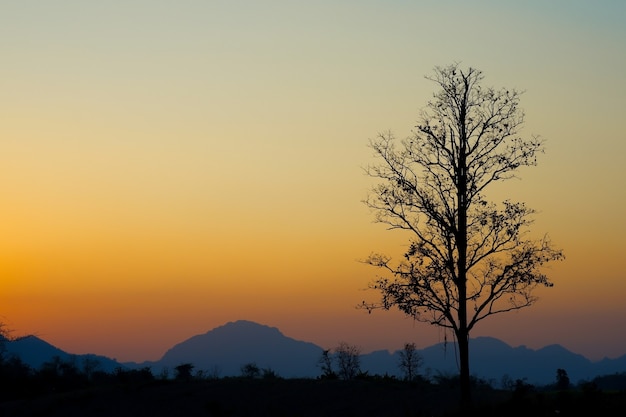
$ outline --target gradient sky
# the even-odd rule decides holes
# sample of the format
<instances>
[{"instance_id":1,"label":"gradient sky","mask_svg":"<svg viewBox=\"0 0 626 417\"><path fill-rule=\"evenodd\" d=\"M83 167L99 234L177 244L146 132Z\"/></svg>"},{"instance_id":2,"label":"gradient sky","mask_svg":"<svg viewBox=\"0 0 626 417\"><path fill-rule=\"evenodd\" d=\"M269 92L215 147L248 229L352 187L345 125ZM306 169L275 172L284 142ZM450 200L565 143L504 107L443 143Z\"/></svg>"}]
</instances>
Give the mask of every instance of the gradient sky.
<instances>
[{"instance_id":1,"label":"gradient sky","mask_svg":"<svg viewBox=\"0 0 626 417\"><path fill-rule=\"evenodd\" d=\"M233 320L246 319L277 327L287 335L331 348L343 340L364 350L397 349L410 340L422 348L447 338L442 330L407 319L397 312L365 313L354 306L378 295L364 290L377 271L357 262L373 251L401 256L409 236L372 222L372 213L361 203L373 182L361 168L375 161L366 143L380 131L392 130L399 138L407 137L436 86L424 78L436 66L456 62L483 70L486 85L526 90L521 102L526 114L525 135L540 134L548 144L539 166L520 172L521 178L494 188L492 198L521 200L538 211L533 232L549 235L568 257L548 270L556 286L540 292L540 301L532 308L491 318L479 324L471 336L490 335L512 344L538 348L555 342L593 359L626 355L626 277L624 272L626 111L626 1L441 1L375 0L265 1L240 0L0 1L0 319L18 334L35 334L69 352L102 354L122 360L156 360L175 343Z\"/></svg>"}]
</instances>

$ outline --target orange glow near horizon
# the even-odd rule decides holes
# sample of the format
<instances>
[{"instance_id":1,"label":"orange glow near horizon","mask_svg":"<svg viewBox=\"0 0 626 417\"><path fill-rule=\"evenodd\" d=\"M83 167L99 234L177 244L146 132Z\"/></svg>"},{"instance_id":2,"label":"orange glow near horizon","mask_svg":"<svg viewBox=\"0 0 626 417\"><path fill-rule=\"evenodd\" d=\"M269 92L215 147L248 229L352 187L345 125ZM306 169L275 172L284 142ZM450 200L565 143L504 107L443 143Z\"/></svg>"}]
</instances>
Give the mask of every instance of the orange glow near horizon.
<instances>
[{"instance_id":1,"label":"orange glow near horizon","mask_svg":"<svg viewBox=\"0 0 626 417\"><path fill-rule=\"evenodd\" d=\"M581 1L568 2L567 11L539 3L443 6L421 2L318 2L308 5L280 1L212 4L200 2L173 7L162 2L76 5L63 0L52 5L18 2L4 6L0 18L3 57L0 138L0 320L17 334L35 334L69 352L104 354L122 360L156 360L173 344L233 320L247 319L279 328L285 335L330 347L342 340L358 345L364 350L396 349L409 340L423 347L442 340L442 330L414 322L395 311L367 314L354 306L378 295L365 289L378 272L358 262L372 252L401 256L409 236L372 223L373 216L361 202L374 182L361 169L374 161L368 143L378 132L390 130L400 139L409 135L422 106L432 97L434 85L424 78L436 66L458 61L484 71L484 85L525 89L521 104L527 114L523 135L539 134L548 141L538 166L519 173L521 178L494 187L493 198L519 199L538 211L532 233L547 233L567 257L547 270L556 287L539 291L540 302L530 309L481 322L473 334L495 336L511 344L539 347L556 342L595 359L626 354L626 336L614 334L626 325L626 281L621 263L625 225L623 111L626 30L620 18L626 10L622 3L598 8ZM436 22L447 21L451 33L440 33ZM415 16L428 17L415 26Z\"/></svg>"}]
</instances>

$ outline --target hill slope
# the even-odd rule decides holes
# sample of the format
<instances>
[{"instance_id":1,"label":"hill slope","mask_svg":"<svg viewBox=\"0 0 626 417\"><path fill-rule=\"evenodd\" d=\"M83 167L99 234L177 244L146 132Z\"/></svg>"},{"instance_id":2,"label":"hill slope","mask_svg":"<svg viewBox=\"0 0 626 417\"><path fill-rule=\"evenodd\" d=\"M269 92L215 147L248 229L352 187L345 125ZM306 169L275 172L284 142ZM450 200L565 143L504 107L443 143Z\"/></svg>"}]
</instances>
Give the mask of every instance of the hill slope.
<instances>
[{"instance_id":1,"label":"hill slope","mask_svg":"<svg viewBox=\"0 0 626 417\"><path fill-rule=\"evenodd\" d=\"M4 355L8 357L13 356L17 356L25 363L35 370L40 369L46 362L50 362L57 357L65 362L71 362L81 369L85 359L95 360L98 365L97 370L107 372L111 372L120 367L124 369L124 366L116 361L104 356L91 354L81 355L74 355L66 352L35 336L30 335L11 341L4 340L2 343L5 351Z\"/></svg>"}]
</instances>

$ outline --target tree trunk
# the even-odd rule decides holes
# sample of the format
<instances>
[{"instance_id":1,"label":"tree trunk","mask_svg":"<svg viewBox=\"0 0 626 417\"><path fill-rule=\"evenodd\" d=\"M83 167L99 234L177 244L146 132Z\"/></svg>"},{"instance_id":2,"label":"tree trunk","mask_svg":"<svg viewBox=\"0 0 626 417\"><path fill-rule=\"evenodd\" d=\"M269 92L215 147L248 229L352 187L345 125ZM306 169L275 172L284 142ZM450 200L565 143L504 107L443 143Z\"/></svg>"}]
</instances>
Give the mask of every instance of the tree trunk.
<instances>
[{"instance_id":1,"label":"tree trunk","mask_svg":"<svg viewBox=\"0 0 626 417\"><path fill-rule=\"evenodd\" d=\"M457 338L459 349L460 371L461 405L464 410L470 408L471 400L469 358L469 334L467 314L467 258L468 236L467 222L468 200L467 153L468 141L466 128L467 98L469 91L468 79L464 79L465 85L465 92L459 108L459 121L460 131L457 176L458 180L457 185L458 223L457 246L458 250L457 271L458 307L458 325Z\"/></svg>"},{"instance_id":2,"label":"tree trunk","mask_svg":"<svg viewBox=\"0 0 626 417\"><path fill-rule=\"evenodd\" d=\"M460 376L461 402L461 407L466 410L470 407L471 403L470 371L469 362L469 330L467 324L467 287L466 274L463 269L460 274L458 288L459 299L458 322L458 329L456 333L459 350ZM458 257L461 258L464 266L465 258L465 249L466 245L464 240L462 247L463 248L462 255Z\"/></svg>"},{"instance_id":3,"label":"tree trunk","mask_svg":"<svg viewBox=\"0 0 626 417\"><path fill-rule=\"evenodd\" d=\"M459 329L457 336L458 340L459 351L460 373L461 406L464 409L470 408L471 403L471 385L470 378L469 355L469 339L467 329L463 330Z\"/></svg>"}]
</instances>

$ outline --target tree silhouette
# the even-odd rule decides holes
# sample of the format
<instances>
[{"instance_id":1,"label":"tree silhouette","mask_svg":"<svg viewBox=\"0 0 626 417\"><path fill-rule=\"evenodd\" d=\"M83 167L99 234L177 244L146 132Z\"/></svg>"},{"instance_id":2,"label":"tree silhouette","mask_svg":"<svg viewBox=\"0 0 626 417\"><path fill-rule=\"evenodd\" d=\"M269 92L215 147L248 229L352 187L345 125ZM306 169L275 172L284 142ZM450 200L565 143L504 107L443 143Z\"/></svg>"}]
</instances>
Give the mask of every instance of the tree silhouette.
<instances>
[{"instance_id":1,"label":"tree silhouette","mask_svg":"<svg viewBox=\"0 0 626 417\"><path fill-rule=\"evenodd\" d=\"M83 373L84 373L88 380L92 379L94 373L100 368L101 364L97 358L92 355L87 355L83 357L82 362Z\"/></svg>"},{"instance_id":2,"label":"tree silhouette","mask_svg":"<svg viewBox=\"0 0 626 417\"><path fill-rule=\"evenodd\" d=\"M242 377L247 378L258 378L261 374L261 370L257 365L255 362L251 362L245 364L241 366L241 373Z\"/></svg>"},{"instance_id":3,"label":"tree silhouette","mask_svg":"<svg viewBox=\"0 0 626 417\"><path fill-rule=\"evenodd\" d=\"M335 358L337 363L338 371L337 373L340 378L346 380L352 380L361 372L360 363L360 349L357 347L341 341L335 349Z\"/></svg>"},{"instance_id":4,"label":"tree silhouette","mask_svg":"<svg viewBox=\"0 0 626 417\"><path fill-rule=\"evenodd\" d=\"M569 389L570 385L570 380L566 370L561 368L559 368L558 370L557 368L556 379L556 385L557 389L561 390L565 390Z\"/></svg>"},{"instance_id":5,"label":"tree silhouette","mask_svg":"<svg viewBox=\"0 0 626 417\"><path fill-rule=\"evenodd\" d=\"M187 381L191 380L192 376L192 371L194 367L194 365L190 363L183 363L175 367L176 374L175 377L176 380L180 380Z\"/></svg>"},{"instance_id":6,"label":"tree silhouette","mask_svg":"<svg viewBox=\"0 0 626 417\"><path fill-rule=\"evenodd\" d=\"M418 369L424 359L421 356L417 351L416 345L413 343L405 343L404 349L399 352L399 357L400 357L398 365L404 376L407 381L413 381L417 376Z\"/></svg>"},{"instance_id":7,"label":"tree silhouette","mask_svg":"<svg viewBox=\"0 0 626 417\"><path fill-rule=\"evenodd\" d=\"M7 327L5 323L0 321L0 364L3 360L7 349L6 344L21 339L12 335L13 331Z\"/></svg>"},{"instance_id":8,"label":"tree silhouette","mask_svg":"<svg viewBox=\"0 0 626 417\"><path fill-rule=\"evenodd\" d=\"M380 180L364 202L375 212L375 220L390 227L411 232L410 245L401 261L395 263L387 255L373 254L365 261L387 272L370 285L382 295L380 302L363 302L362 306L370 311L377 308L388 309L395 306L410 317L452 330L458 341L462 404L470 404L469 333L477 323L488 316L529 306L536 300L531 291L539 285L553 286L540 269L545 263L563 258L561 251L553 248L547 237L534 240L527 236L533 210L520 203L505 200L501 204L488 201L485 192L491 184L512 178L519 167L536 165L536 154L543 152L543 142L537 137L523 139L518 135L525 117L519 106L520 91L504 89L498 90L481 86L482 72L474 68L462 69L457 63L446 67L435 67L434 76L426 77L437 85L438 90L421 114L419 123L411 137L398 144L391 133L381 134L369 144L381 162L367 168L367 174Z\"/></svg>"},{"instance_id":9,"label":"tree silhouette","mask_svg":"<svg viewBox=\"0 0 626 417\"><path fill-rule=\"evenodd\" d=\"M327 349L322 352L322 355L318 361L318 365L322 371L322 378L327 379L336 379L339 377L333 369L331 350Z\"/></svg>"}]
</instances>

